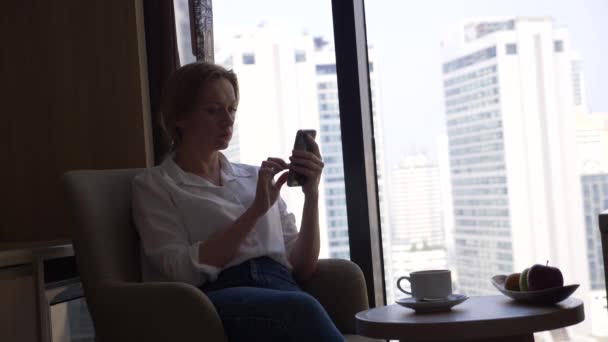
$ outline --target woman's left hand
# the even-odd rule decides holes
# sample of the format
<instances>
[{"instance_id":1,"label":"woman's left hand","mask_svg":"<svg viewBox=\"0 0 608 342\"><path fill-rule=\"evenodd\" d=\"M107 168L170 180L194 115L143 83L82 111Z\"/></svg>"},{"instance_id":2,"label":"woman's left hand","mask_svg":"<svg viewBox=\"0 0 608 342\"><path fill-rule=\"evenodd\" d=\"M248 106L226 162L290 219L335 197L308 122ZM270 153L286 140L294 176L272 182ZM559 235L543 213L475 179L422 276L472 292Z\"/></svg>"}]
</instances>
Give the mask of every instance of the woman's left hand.
<instances>
[{"instance_id":1,"label":"woman's left hand","mask_svg":"<svg viewBox=\"0 0 608 342\"><path fill-rule=\"evenodd\" d=\"M307 177L306 182L302 187L302 190L305 196L318 196L318 188L322 171L324 166L320 153L318 144L316 142L310 135L305 135L309 146L312 147L312 152L297 150L292 150L292 156L289 158L291 163L290 168L291 169Z\"/></svg>"}]
</instances>

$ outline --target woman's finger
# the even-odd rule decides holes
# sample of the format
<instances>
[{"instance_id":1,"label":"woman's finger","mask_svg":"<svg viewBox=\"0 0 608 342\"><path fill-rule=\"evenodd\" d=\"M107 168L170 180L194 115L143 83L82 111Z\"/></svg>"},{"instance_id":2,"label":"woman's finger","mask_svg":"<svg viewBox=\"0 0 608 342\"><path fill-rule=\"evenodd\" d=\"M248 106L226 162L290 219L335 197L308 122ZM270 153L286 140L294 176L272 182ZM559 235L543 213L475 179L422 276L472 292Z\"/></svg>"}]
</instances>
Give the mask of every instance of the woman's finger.
<instances>
[{"instance_id":1,"label":"woman's finger","mask_svg":"<svg viewBox=\"0 0 608 342\"><path fill-rule=\"evenodd\" d=\"M263 162L259 170L258 175L259 173L259 178L265 181L268 181L273 179L275 174L275 172L272 167L267 164Z\"/></svg>"},{"instance_id":2,"label":"woman's finger","mask_svg":"<svg viewBox=\"0 0 608 342\"><path fill-rule=\"evenodd\" d=\"M284 168L276 162L266 160L268 161L262 161L262 167L265 167L270 169L271 171L272 169L273 174L275 174L283 170Z\"/></svg>"},{"instance_id":3,"label":"woman's finger","mask_svg":"<svg viewBox=\"0 0 608 342\"><path fill-rule=\"evenodd\" d=\"M317 143L311 135L307 134L306 133L306 138L308 142L308 144L312 149L312 153L318 157L320 158L321 157L319 147Z\"/></svg>"},{"instance_id":4,"label":"woman's finger","mask_svg":"<svg viewBox=\"0 0 608 342\"><path fill-rule=\"evenodd\" d=\"M297 165L305 167L321 172L324 166L323 162L314 161L302 158L295 157L291 158L292 165Z\"/></svg>"},{"instance_id":5,"label":"woman's finger","mask_svg":"<svg viewBox=\"0 0 608 342\"><path fill-rule=\"evenodd\" d=\"M281 187L284 185L288 178L288 172L282 173L276 181L274 185L273 185L276 191L280 191Z\"/></svg>"},{"instance_id":6,"label":"woman's finger","mask_svg":"<svg viewBox=\"0 0 608 342\"><path fill-rule=\"evenodd\" d=\"M307 164L316 165L317 167L323 169L324 165L323 161L316 159L315 155L315 159L311 159L299 157L298 156L294 156L290 158L290 162L292 163L301 164Z\"/></svg>"},{"instance_id":7,"label":"woman's finger","mask_svg":"<svg viewBox=\"0 0 608 342\"><path fill-rule=\"evenodd\" d=\"M311 152L305 151L292 150L292 157L297 157L309 159L319 163L323 162L321 158L317 155Z\"/></svg>"},{"instance_id":8,"label":"woman's finger","mask_svg":"<svg viewBox=\"0 0 608 342\"><path fill-rule=\"evenodd\" d=\"M291 169L305 176L310 178L314 177L319 174L308 168L299 166L297 165L291 164Z\"/></svg>"},{"instance_id":9,"label":"woman's finger","mask_svg":"<svg viewBox=\"0 0 608 342\"><path fill-rule=\"evenodd\" d=\"M272 157L270 157L266 160L272 162L273 162L281 166L282 169L287 169L288 167L288 166L287 162L280 158Z\"/></svg>"}]
</instances>

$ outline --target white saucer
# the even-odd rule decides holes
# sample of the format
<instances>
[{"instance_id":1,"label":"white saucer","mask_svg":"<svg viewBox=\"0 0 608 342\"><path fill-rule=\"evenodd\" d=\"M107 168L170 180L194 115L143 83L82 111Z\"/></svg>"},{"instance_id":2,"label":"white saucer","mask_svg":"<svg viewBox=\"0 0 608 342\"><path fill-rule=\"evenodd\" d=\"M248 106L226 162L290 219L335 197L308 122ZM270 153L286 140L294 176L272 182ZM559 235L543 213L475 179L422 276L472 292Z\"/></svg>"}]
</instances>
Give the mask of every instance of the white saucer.
<instances>
[{"instance_id":1,"label":"white saucer","mask_svg":"<svg viewBox=\"0 0 608 342\"><path fill-rule=\"evenodd\" d=\"M426 313L437 312L450 311L452 307L461 303L468 299L468 296L459 294L452 294L444 300L440 301L432 300L433 301L420 300L410 297L398 299L396 303L400 305L414 310L418 313Z\"/></svg>"}]
</instances>

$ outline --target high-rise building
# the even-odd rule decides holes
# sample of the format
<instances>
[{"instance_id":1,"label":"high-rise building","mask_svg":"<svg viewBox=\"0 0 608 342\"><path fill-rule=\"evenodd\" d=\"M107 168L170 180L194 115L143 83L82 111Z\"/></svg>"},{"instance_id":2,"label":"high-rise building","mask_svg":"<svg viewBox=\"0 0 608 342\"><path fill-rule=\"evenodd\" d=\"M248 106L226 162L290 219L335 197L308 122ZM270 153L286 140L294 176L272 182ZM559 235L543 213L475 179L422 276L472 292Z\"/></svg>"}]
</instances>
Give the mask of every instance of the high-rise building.
<instances>
[{"instance_id":1,"label":"high-rise building","mask_svg":"<svg viewBox=\"0 0 608 342\"><path fill-rule=\"evenodd\" d=\"M395 169L391 171L390 181L391 245L390 251L392 262L391 266L393 275L392 283L396 283L398 278L413 271L428 269L445 269L447 265L443 221L439 166L423 154L405 156ZM404 293L396 293L400 296L404 296Z\"/></svg>"},{"instance_id":2,"label":"high-rise building","mask_svg":"<svg viewBox=\"0 0 608 342\"><path fill-rule=\"evenodd\" d=\"M581 83L580 58L571 46L567 29L556 26L551 18L494 18L468 21L442 43L445 103L449 148L454 217L455 258L459 287L468 294L495 294L490 282L492 275L519 272L535 263L548 263L562 269L566 283L580 283L583 293L588 287L588 265L582 252L586 248L582 216L581 186L576 163L576 111L585 105Z\"/></svg>"},{"instance_id":3,"label":"high-rise building","mask_svg":"<svg viewBox=\"0 0 608 342\"><path fill-rule=\"evenodd\" d=\"M402 159L396 168L391 171L390 185L391 229L393 246L406 245L414 249L423 249L444 246L444 236L441 207L441 194L439 172L437 164L433 162L424 154L407 156Z\"/></svg>"},{"instance_id":4,"label":"high-rise building","mask_svg":"<svg viewBox=\"0 0 608 342\"><path fill-rule=\"evenodd\" d=\"M318 131L317 138L325 165L321 185L320 214L323 239L321 257L349 258L348 224L347 220L336 70L335 53L321 37L312 37L308 35L296 35L262 26L250 30L216 31L215 61L234 71L238 74L241 95L233 139L225 153L231 160L255 164L269 156L277 156L285 158L290 155L296 130L300 128L312 128ZM377 170L383 231L388 232L385 187L383 174L384 166L381 119L377 111L378 101L372 101L377 160ZM285 189L283 196L298 219L303 200L300 189ZM370 48L370 74L373 100L378 92L377 74L374 70L374 51Z\"/></svg>"},{"instance_id":5,"label":"high-rise building","mask_svg":"<svg viewBox=\"0 0 608 342\"><path fill-rule=\"evenodd\" d=\"M306 35L294 35L279 29L262 26L250 29L219 30L215 32L215 61L229 69L234 70L238 77L240 90L240 98L233 137L230 146L224 152L230 160L256 165L270 157L280 157L287 161L293 147L296 131L300 129L320 129L318 108L315 64L313 60L313 37ZM304 197L300 188L291 188L284 185L282 195L288 205L288 209L293 212L299 225ZM321 235L326 236L324 184L320 184L320 209ZM327 239L322 238L321 257L328 257ZM321 145L321 140L317 138L317 142Z\"/></svg>"},{"instance_id":6,"label":"high-rise building","mask_svg":"<svg viewBox=\"0 0 608 342\"><path fill-rule=\"evenodd\" d=\"M325 186L327 222L330 256L336 258L350 258L349 248L347 216L342 151L337 81L336 72L335 53L322 38L318 36L315 40L315 62L320 129L321 146L325 164L323 181ZM369 47L368 52L372 106L372 115L374 135L376 150L376 171L380 212L380 219L382 230L382 241L384 248L385 279L387 283L387 299L392 300L394 290L390 256L386 251L390 249L390 229L388 217L386 182L383 136L383 127L381 111L381 103L378 99L380 94L379 69L376 63L377 58L375 48Z\"/></svg>"},{"instance_id":7,"label":"high-rise building","mask_svg":"<svg viewBox=\"0 0 608 342\"><path fill-rule=\"evenodd\" d=\"M315 39L316 50L314 56L318 110L318 115L320 126L319 139L324 162L324 175L323 180L325 191L326 222L330 257L350 259L349 249L348 228L343 164L339 107L335 57L335 53L321 37Z\"/></svg>"},{"instance_id":8,"label":"high-rise building","mask_svg":"<svg viewBox=\"0 0 608 342\"><path fill-rule=\"evenodd\" d=\"M336 75L335 52L326 46L322 38L316 38L316 50L315 54L317 91L318 98L321 145L325 164L324 168L328 227L330 238L330 253L333 257L342 258L349 258L348 228L347 223L343 165L337 80ZM383 175L384 164L381 117L377 109L379 105L376 99L378 91L377 75L374 69L374 52L371 48L369 52L370 66L370 77L372 100L373 122L377 148L376 153L379 194L381 202L386 204ZM381 220L385 222L387 213L381 207Z\"/></svg>"},{"instance_id":9,"label":"high-rise building","mask_svg":"<svg viewBox=\"0 0 608 342\"><path fill-rule=\"evenodd\" d=\"M608 153L608 113L596 114L578 113L577 118L577 152L579 160L579 170L581 177L584 218L586 241L586 253L589 271L591 323L593 336L608 337L608 316L605 286L604 265L598 222L598 215L608 209Z\"/></svg>"}]
</instances>

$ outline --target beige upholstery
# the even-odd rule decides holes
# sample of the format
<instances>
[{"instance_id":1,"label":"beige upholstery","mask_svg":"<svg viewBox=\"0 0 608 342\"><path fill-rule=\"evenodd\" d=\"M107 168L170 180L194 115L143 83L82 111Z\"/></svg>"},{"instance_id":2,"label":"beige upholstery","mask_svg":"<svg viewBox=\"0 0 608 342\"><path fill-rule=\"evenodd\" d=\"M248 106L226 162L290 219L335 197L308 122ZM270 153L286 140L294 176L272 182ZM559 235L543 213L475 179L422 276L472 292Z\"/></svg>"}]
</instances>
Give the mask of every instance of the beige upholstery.
<instances>
[{"instance_id":1,"label":"beige upholstery","mask_svg":"<svg viewBox=\"0 0 608 342\"><path fill-rule=\"evenodd\" d=\"M75 218L74 247L86 298L98 338L100 342L141 341L226 341L221 321L212 303L199 289L185 283L157 282L141 283L140 248L138 238L131 219L131 180L142 169L125 169L127 170L83 171L68 171L64 176L68 195ZM369 308L363 274L357 265L347 260L328 259L320 260L316 273L302 287L320 301L348 341L374 341L355 335L355 321L354 316L357 312Z\"/></svg>"}]
</instances>

